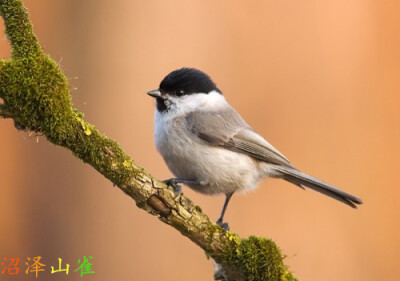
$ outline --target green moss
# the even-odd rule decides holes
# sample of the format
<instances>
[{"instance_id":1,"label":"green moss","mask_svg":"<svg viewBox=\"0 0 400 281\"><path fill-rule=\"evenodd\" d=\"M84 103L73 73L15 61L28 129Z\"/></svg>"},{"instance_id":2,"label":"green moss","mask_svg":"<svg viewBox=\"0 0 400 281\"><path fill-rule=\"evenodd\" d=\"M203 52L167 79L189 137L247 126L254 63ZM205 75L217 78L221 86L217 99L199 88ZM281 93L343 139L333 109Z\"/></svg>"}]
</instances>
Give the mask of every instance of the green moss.
<instances>
[{"instance_id":1,"label":"green moss","mask_svg":"<svg viewBox=\"0 0 400 281\"><path fill-rule=\"evenodd\" d=\"M64 120L69 119L73 115L72 104L66 78L56 64L48 56L43 56L36 58L25 58L9 61L3 66L0 75L0 94L8 108L15 113L15 121L20 124L34 131L39 131L53 136L63 134L67 125Z\"/></svg>"},{"instance_id":2,"label":"green moss","mask_svg":"<svg viewBox=\"0 0 400 281\"><path fill-rule=\"evenodd\" d=\"M245 280L252 281L261 280L276 281L292 281L296 280L288 270L286 265L283 262L283 256L280 250L272 240L261 237L250 236L249 238L240 240L238 236L230 234L227 234L230 242L224 255L221 263L223 264L237 267L243 274L245 276Z\"/></svg>"},{"instance_id":3,"label":"green moss","mask_svg":"<svg viewBox=\"0 0 400 281\"><path fill-rule=\"evenodd\" d=\"M50 142L67 147L78 157L94 166L100 172L117 184L127 181L133 174L132 160L119 148L118 144L98 132L94 126L82 120L83 114L73 109L67 80L58 65L48 56L39 56L7 61L3 66L0 73L0 95L3 99L5 105L9 111L13 112L15 121L20 127L44 134Z\"/></svg>"},{"instance_id":4,"label":"green moss","mask_svg":"<svg viewBox=\"0 0 400 281\"><path fill-rule=\"evenodd\" d=\"M208 225L207 229L205 230L207 234L207 242L206 240L207 246L205 247L205 251L208 259L210 257L208 253L206 252L210 249L212 249L212 245L214 238L215 235L222 235L222 229L220 226L210 222Z\"/></svg>"},{"instance_id":5,"label":"green moss","mask_svg":"<svg viewBox=\"0 0 400 281\"><path fill-rule=\"evenodd\" d=\"M22 128L44 134L50 142L69 148L75 155L92 166L116 184L120 184L137 175L138 168L134 164L131 158L124 153L116 143L98 132L95 127L83 120L83 114L73 108L67 79L57 64L48 56L43 53L34 33L26 11L20 1L14 0L0 0L0 13L5 20L6 32L12 46L12 60L6 61L0 59L0 96L4 101L4 109L12 113L15 122L18 128Z\"/></svg>"},{"instance_id":6,"label":"green moss","mask_svg":"<svg viewBox=\"0 0 400 281\"><path fill-rule=\"evenodd\" d=\"M11 43L12 47L12 58L20 58L26 56L36 56L41 55L42 51L37 39L33 32L31 23L29 19L28 14L21 1L9 0L0 0L0 14L3 18L5 22L6 29L6 33Z\"/></svg>"}]
</instances>

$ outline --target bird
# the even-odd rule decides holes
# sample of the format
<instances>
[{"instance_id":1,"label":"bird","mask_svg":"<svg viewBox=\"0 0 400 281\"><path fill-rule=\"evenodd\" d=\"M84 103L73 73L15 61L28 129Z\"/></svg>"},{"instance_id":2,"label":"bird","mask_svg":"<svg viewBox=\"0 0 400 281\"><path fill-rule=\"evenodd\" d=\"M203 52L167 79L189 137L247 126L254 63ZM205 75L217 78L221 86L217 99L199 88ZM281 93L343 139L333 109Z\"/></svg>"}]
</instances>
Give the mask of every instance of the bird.
<instances>
[{"instance_id":1,"label":"bird","mask_svg":"<svg viewBox=\"0 0 400 281\"><path fill-rule=\"evenodd\" d=\"M169 169L175 177L164 181L175 189L178 197L181 191L181 183L196 191L208 195L225 194L225 200L219 217L216 223L226 230L229 229L229 224L223 220L229 201L234 193L246 191L255 189L263 178L280 178L304 189L309 188L335 199L353 208L362 203L360 198L343 191L332 185L311 176L295 168L286 157L247 124L241 116L230 106L222 92L207 74L197 69L184 67L173 71L163 78L158 88L147 93L156 100L156 107L154 119L154 133L155 145Z\"/></svg>"}]
</instances>

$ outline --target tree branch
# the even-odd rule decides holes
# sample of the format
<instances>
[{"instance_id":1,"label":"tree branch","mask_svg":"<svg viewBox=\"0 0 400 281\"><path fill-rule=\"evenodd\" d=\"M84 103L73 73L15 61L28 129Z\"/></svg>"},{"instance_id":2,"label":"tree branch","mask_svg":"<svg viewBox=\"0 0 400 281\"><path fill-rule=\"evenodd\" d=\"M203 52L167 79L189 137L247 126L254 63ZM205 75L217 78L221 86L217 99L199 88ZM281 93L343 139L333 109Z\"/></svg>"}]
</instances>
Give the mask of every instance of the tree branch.
<instances>
[{"instance_id":1,"label":"tree branch","mask_svg":"<svg viewBox=\"0 0 400 281\"><path fill-rule=\"evenodd\" d=\"M13 118L18 128L23 128L42 133L51 142L71 150L74 155L91 166L135 200L137 206L151 214L159 217L161 221L173 227L200 247L217 262L215 278L227 280L296 280L288 270L283 261L283 255L274 242L266 238L253 236L243 240L231 231L224 233L221 227L212 222L191 200L182 195L174 199L174 191L163 183L154 178L138 165L121 149L117 143L99 132L94 126L84 121L83 114L73 108L67 79L57 64L48 56L44 54L33 31L27 12L20 0L0 0L0 14L4 18L7 35L12 47L12 61L0 60L0 97L5 103L0 106L0 117Z\"/></svg>"}]
</instances>

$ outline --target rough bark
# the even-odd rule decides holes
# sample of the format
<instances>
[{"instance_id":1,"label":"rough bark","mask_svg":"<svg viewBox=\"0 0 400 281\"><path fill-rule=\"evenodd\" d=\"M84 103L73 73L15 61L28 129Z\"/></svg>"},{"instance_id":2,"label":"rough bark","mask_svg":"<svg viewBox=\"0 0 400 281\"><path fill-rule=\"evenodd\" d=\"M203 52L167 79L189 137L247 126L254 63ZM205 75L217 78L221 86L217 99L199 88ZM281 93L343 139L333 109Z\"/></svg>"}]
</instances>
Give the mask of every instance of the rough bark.
<instances>
[{"instance_id":1,"label":"rough bark","mask_svg":"<svg viewBox=\"0 0 400 281\"><path fill-rule=\"evenodd\" d=\"M0 0L0 13L4 20L7 34L12 47L11 60L0 59L0 97L4 102L0 106L0 117L13 119L17 129L28 130L41 133L51 142L69 149L76 157L89 164L133 199L138 207L159 218L163 222L171 226L190 239L205 251L207 255L215 260L215 278L227 280L296 280L288 270L283 261L284 257L274 242L266 238L252 236L246 239L242 239L231 231L224 233L222 229L208 218L191 200L182 195L174 199L174 191L163 183L153 177L140 167L121 149L117 143L99 132L93 125L85 122L83 114L73 108L67 79L57 64L47 55L43 51L35 35L27 12L20 0Z\"/></svg>"}]
</instances>

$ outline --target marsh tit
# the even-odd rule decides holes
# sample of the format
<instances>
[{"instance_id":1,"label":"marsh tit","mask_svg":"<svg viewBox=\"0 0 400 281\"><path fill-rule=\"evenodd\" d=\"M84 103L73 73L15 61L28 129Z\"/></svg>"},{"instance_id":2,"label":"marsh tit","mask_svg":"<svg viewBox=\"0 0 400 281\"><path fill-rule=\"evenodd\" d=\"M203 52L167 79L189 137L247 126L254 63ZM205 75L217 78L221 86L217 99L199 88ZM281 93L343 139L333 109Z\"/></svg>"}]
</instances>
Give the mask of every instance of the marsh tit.
<instances>
[{"instance_id":1,"label":"marsh tit","mask_svg":"<svg viewBox=\"0 0 400 281\"><path fill-rule=\"evenodd\" d=\"M156 146L168 167L176 178L165 181L180 192L180 183L184 184L198 192L206 194L225 194L226 198L219 218L216 222L223 227L228 228L227 223L222 222L230 199L235 192L254 189L263 178L270 177L283 179L302 188L309 188L331 197L354 208L362 203L361 199L300 171L293 166L284 155L251 128L233 108L229 105L224 96L207 74L196 69L190 68L181 68L170 73L162 81L158 89L147 93L156 99L155 126L155 140Z\"/></svg>"}]
</instances>

